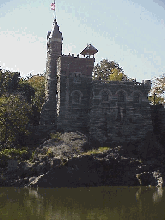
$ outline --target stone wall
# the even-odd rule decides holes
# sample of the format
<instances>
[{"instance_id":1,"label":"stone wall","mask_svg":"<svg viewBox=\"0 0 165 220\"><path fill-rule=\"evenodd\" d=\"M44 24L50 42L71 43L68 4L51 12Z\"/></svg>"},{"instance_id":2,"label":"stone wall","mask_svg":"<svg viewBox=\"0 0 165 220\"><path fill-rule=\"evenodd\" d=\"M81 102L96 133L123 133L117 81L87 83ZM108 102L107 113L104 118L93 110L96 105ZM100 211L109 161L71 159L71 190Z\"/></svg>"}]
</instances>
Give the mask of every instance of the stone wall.
<instances>
[{"instance_id":1,"label":"stone wall","mask_svg":"<svg viewBox=\"0 0 165 220\"><path fill-rule=\"evenodd\" d=\"M52 31L48 33L47 40L47 55L46 78L46 100L41 113L41 121L40 125L53 126L59 130L70 131L82 131L88 133L92 139L95 139L103 143L108 141L111 142L135 141L144 138L145 134L152 129L151 111L147 97L149 91L151 86L150 80L140 83L130 81L114 82L104 82L100 80L92 81L92 73L95 59L90 57L88 53L86 58L74 57L74 55L62 55L62 35L55 19L53 23Z\"/></svg>"},{"instance_id":2,"label":"stone wall","mask_svg":"<svg viewBox=\"0 0 165 220\"><path fill-rule=\"evenodd\" d=\"M151 86L150 80L142 83L132 82L134 81L109 82L105 82L98 80L92 81L92 71L94 63L94 59L90 58L82 58L71 56L62 56L58 58L57 83L57 90L58 94L57 109L57 128L67 131L76 131L76 130L88 132L91 138L103 143L106 142L122 142L137 141L143 139L148 131L152 131L151 110L147 96Z\"/></svg>"},{"instance_id":3,"label":"stone wall","mask_svg":"<svg viewBox=\"0 0 165 220\"><path fill-rule=\"evenodd\" d=\"M54 90L49 89L49 94L52 94L53 100L49 98L49 101L52 107L57 102L55 110L52 109L52 113L56 118L57 129L65 131L82 131L90 134L91 139L95 139L101 143L110 142L128 142L137 141L143 139L148 131L152 131L152 127L151 110L147 96L151 86L150 80L140 83L131 81L111 82L104 82L100 80L92 80L92 72L94 64L94 58L81 58L68 55L69 56L63 55L57 59L57 78L54 82L49 80L52 84L51 86ZM47 114L49 119L52 114ZM55 91L56 85L57 87L57 91ZM50 113L51 108L49 108Z\"/></svg>"},{"instance_id":4,"label":"stone wall","mask_svg":"<svg viewBox=\"0 0 165 220\"><path fill-rule=\"evenodd\" d=\"M165 107L164 109L163 105L152 105L151 107L150 105L151 111L151 113L153 125L153 129L154 133L157 137L158 141L164 144L165 142Z\"/></svg>"},{"instance_id":5,"label":"stone wall","mask_svg":"<svg viewBox=\"0 0 165 220\"><path fill-rule=\"evenodd\" d=\"M47 39L47 53L46 72L45 91L46 96L46 100L43 106L41 114L41 119L40 124L45 125L54 125L56 128L57 122L57 118L56 111L57 105L56 101L57 81L57 60L60 55L61 57L62 51L62 34L59 30L59 26L57 25L56 18L53 23L52 31L48 32Z\"/></svg>"},{"instance_id":6,"label":"stone wall","mask_svg":"<svg viewBox=\"0 0 165 220\"><path fill-rule=\"evenodd\" d=\"M94 64L94 58L82 58L71 56L62 56L58 59L57 82L57 90L58 94L57 109L58 120L57 125L58 123L58 129L64 129L68 131L73 130L88 131L89 121L90 102L91 98L92 78L92 72Z\"/></svg>"},{"instance_id":7,"label":"stone wall","mask_svg":"<svg viewBox=\"0 0 165 220\"><path fill-rule=\"evenodd\" d=\"M148 93L151 87L151 84L149 80L141 83L130 81L124 81L118 82L114 81L108 82L104 82L100 80L92 80L92 72L94 64L94 58L81 58L68 55L61 55L57 60L57 74L55 78L55 70L52 77L54 81L49 78L50 88L48 89L49 95L48 103L50 103L49 110L48 119L54 115L56 121L57 129L65 131L79 131L88 133L92 139L95 139L101 143L110 142L129 142L141 140L145 137L146 133L153 130L151 115L151 111L148 99ZM52 106L52 112L50 113Z\"/></svg>"},{"instance_id":8,"label":"stone wall","mask_svg":"<svg viewBox=\"0 0 165 220\"><path fill-rule=\"evenodd\" d=\"M122 142L137 141L143 139L148 131L152 131L152 126L151 113L149 103L147 97L148 91L150 90L150 86L149 82L144 83L126 82L112 82L108 83L104 82L94 81L92 87L93 93L92 91L93 97L91 106L90 117L90 136L98 140L103 143L106 142Z\"/></svg>"}]
</instances>

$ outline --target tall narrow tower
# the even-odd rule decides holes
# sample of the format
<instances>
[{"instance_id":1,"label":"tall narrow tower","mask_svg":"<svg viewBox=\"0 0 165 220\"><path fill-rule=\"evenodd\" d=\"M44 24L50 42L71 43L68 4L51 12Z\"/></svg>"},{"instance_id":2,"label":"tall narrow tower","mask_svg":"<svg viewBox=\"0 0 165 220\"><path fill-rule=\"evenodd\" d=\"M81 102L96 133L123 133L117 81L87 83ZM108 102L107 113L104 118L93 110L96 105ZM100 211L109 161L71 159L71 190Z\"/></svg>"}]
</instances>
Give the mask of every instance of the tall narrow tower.
<instances>
[{"instance_id":1,"label":"tall narrow tower","mask_svg":"<svg viewBox=\"0 0 165 220\"><path fill-rule=\"evenodd\" d=\"M41 124L46 125L56 125L56 105L57 77L57 61L58 57L62 55L62 43L63 37L62 39L62 34L59 30L59 27L57 23L56 18L53 23L52 29L49 33L48 31L47 40L47 52L46 71L46 79L45 88L46 96L46 100L41 113Z\"/></svg>"}]
</instances>

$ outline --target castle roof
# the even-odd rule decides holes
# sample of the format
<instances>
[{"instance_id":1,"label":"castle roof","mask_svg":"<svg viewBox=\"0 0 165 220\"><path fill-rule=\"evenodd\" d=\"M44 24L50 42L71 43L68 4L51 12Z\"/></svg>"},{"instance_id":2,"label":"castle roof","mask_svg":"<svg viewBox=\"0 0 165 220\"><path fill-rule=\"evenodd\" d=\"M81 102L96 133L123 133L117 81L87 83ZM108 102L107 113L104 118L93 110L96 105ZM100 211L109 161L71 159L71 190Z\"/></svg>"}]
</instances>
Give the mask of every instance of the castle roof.
<instances>
[{"instance_id":1,"label":"castle roof","mask_svg":"<svg viewBox=\"0 0 165 220\"><path fill-rule=\"evenodd\" d=\"M59 38L63 40L62 35L63 34L59 31L59 27L57 23L56 18L53 23L52 29L50 34L49 32L48 35L49 33L48 37L50 38L59 39Z\"/></svg>"},{"instance_id":2,"label":"castle roof","mask_svg":"<svg viewBox=\"0 0 165 220\"><path fill-rule=\"evenodd\" d=\"M86 55L93 55L97 53L98 51L93 45L89 44L87 46L80 54L85 56Z\"/></svg>"}]
</instances>

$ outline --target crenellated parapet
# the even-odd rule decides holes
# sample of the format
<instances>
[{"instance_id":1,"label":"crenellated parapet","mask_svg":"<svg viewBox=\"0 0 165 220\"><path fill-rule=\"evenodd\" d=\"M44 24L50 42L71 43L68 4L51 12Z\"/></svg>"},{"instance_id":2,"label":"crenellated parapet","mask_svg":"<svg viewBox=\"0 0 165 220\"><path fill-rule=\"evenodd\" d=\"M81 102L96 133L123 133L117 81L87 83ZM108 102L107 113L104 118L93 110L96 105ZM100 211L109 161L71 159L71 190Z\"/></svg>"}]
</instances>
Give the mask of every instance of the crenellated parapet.
<instances>
[{"instance_id":1,"label":"crenellated parapet","mask_svg":"<svg viewBox=\"0 0 165 220\"><path fill-rule=\"evenodd\" d=\"M150 107L148 99L148 93L151 87L151 80L144 80L140 83L132 80L114 81L92 80L92 74L95 60L94 56L98 51L95 47L90 44L80 53L83 57L71 55L62 55L62 34L56 21L54 20L52 29L47 36L47 52L45 92L46 90L46 100L41 113L41 125L53 125L55 129L67 131L82 131L88 133L92 139L96 139L101 142L122 142L137 141L143 139L147 132L152 132L152 124Z\"/></svg>"},{"instance_id":2,"label":"crenellated parapet","mask_svg":"<svg viewBox=\"0 0 165 220\"><path fill-rule=\"evenodd\" d=\"M142 83L130 81L108 81L94 80L92 81L93 99L101 99L102 91L104 91L104 95L106 90L109 95L109 100L118 102L118 99L121 99L121 95L124 102L125 103L130 103L128 102L137 103L148 102L148 94L151 88L151 84L149 80L145 81L142 81Z\"/></svg>"},{"instance_id":3,"label":"crenellated parapet","mask_svg":"<svg viewBox=\"0 0 165 220\"><path fill-rule=\"evenodd\" d=\"M148 80L141 83L133 81L109 81L111 82L106 81L94 80L92 83L92 96L93 96L91 104L90 121L90 135L100 141L102 140L112 142L114 141L119 142L137 141L145 137L145 136L148 131L152 131L152 124L150 107L148 99L148 93L151 87L151 82Z\"/></svg>"}]
</instances>

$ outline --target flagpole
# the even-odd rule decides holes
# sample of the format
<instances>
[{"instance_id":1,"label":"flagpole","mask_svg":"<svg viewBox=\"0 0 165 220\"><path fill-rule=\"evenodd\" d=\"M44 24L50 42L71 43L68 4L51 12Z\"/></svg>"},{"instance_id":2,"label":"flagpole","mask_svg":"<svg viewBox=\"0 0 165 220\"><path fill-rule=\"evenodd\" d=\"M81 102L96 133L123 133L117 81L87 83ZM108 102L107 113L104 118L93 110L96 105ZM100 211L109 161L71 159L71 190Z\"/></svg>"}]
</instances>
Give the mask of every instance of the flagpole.
<instances>
[{"instance_id":1,"label":"flagpole","mask_svg":"<svg viewBox=\"0 0 165 220\"><path fill-rule=\"evenodd\" d=\"M56 19L56 15L55 10L56 9L55 0L54 1L55 8L54 11L54 21Z\"/></svg>"},{"instance_id":2,"label":"flagpole","mask_svg":"<svg viewBox=\"0 0 165 220\"><path fill-rule=\"evenodd\" d=\"M56 14L55 10L56 6L55 5L55 0L54 1L52 4L51 2L51 10L53 10L54 11L53 16L54 20L56 20Z\"/></svg>"}]
</instances>

